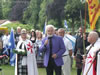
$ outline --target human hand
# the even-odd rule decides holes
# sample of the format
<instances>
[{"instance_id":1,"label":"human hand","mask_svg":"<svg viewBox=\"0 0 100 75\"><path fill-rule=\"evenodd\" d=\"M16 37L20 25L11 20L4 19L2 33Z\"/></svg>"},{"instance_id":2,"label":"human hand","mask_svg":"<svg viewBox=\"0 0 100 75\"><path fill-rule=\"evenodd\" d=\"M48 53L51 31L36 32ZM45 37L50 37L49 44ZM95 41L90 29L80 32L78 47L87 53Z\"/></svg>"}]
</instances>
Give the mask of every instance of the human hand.
<instances>
[{"instance_id":1,"label":"human hand","mask_svg":"<svg viewBox=\"0 0 100 75\"><path fill-rule=\"evenodd\" d=\"M84 59L83 58L82 63L85 64L86 59Z\"/></svg>"},{"instance_id":2,"label":"human hand","mask_svg":"<svg viewBox=\"0 0 100 75\"><path fill-rule=\"evenodd\" d=\"M57 58L57 54L54 54L53 53L52 58L56 59L54 58Z\"/></svg>"},{"instance_id":3,"label":"human hand","mask_svg":"<svg viewBox=\"0 0 100 75\"><path fill-rule=\"evenodd\" d=\"M83 39L86 40L86 34L84 32L83 36Z\"/></svg>"},{"instance_id":4,"label":"human hand","mask_svg":"<svg viewBox=\"0 0 100 75\"><path fill-rule=\"evenodd\" d=\"M83 57L82 63L85 64L86 59L86 55L81 56Z\"/></svg>"},{"instance_id":5,"label":"human hand","mask_svg":"<svg viewBox=\"0 0 100 75\"><path fill-rule=\"evenodd\" d=\"M45 40L44 46L45 45L47 45L48 44L48 40Z\"/></svg>"},{"instance_id":6,"label":"human hand","mask_svg":"<svg viewBox=\"0 0 100 75\"><path fill-rule=\"evenodd\" d=\"M73 56L73 59L76 60L76 56Z\"/></svg>"}]
</instances>

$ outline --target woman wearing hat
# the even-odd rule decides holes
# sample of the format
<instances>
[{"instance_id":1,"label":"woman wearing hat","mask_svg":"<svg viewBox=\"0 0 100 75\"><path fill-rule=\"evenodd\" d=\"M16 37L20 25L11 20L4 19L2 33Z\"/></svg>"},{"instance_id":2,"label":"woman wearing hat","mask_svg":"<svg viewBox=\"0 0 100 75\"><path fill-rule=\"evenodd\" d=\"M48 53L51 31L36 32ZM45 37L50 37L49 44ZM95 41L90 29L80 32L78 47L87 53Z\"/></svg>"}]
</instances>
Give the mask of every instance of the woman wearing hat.
<instances>
[{"instance_id":1,"label":"woman wearing hat","mask_svg":"<svg viewBox=\"0 0 100 75\"><path fill-rule=\"evenodd\" d=\"M38 75L37 65L36 62L35 53L33 45L31 41L27 39L27 36L26 29L22 29L21 32L21 38L23 39L18 42L16 50L19 52L21 53L19 53L17 54L16 65L15 71L15 75ZM25 53L20 54L22 53L19 51L24 50L22 51L27 53L23 54Z\"/></svg>"}]
</instances>

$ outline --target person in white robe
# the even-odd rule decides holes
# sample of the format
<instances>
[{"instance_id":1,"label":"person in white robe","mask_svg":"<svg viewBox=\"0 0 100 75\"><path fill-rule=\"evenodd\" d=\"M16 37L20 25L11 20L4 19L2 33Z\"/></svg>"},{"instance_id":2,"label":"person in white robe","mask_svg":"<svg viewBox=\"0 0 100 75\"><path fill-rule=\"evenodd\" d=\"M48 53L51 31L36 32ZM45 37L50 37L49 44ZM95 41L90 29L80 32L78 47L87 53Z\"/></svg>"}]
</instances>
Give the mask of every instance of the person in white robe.
<instances>
[{"instance_id":1,"label":"person in white robe","mask_svg":"<svg viewBox=\"0 0 100 75\"><path fill-rule=\"evenodd\" d=\"M25 29L22 29L21 34L21 38L23 39L18 42L16 50L19 52L22 50L24 53L26 52L26 54L22 54L23 55L19 54L16 54L16 60L15 71L15 75L38 75L38 72L36 60L34 48L32 43L29 39L28 41L26 31Z\"/></svg>"},{"instance_id":2,"label":"person in white robe","mask_svg":"<svg viewBox=\"0 0 100 75\"><path fill-rule=\"evenodd\" d=\"M96 75L96 65L97 63L96 63L97 61L93 59L94 59L97 51L98 50L100 49L100 42L98 35L95 31L90 32L88 36L88 42L90 42L90 45L87 47L87 55L86 55L86 59L85 59L85 67L84 67L84 72L83 72L83 75ZM91 64L93 65L90 67ZM93 60L95 61L93 62ZM90 70L89 67L90 67ZM92 63L93 62L93 63Z\"/></svg>"}]
</instances>

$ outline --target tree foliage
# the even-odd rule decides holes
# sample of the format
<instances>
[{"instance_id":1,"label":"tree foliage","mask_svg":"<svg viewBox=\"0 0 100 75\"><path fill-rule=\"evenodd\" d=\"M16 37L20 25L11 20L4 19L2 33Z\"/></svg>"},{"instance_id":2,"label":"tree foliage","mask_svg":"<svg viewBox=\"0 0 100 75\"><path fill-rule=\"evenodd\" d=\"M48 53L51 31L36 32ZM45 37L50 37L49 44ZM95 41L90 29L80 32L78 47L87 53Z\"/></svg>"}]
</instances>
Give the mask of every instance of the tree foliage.
<instances>
[{"instance_id":1,"label":"tree foliage","mask_svg":"<svg viewBox=\"0 0 100 75\"><path fill-rule=\"evenodd\" d=\"M2 19L2 0L0 2L0 19Z\"/></svg>"},{"instance_id":2,"label":"tree foliage","mask_svg":"<svg viewBox=\"0 0 100 75\"><path fill-rule=\"evenodd\" d=\"M52 19L57 21L57 25L55 26L59 27L63 27L62 23L62 19L63 20L65 16L64 9L65 4L67 0L55 0L50 4L48 6L46 12L47 12L47 16L49 20Z\"/></svg>"},{"instance_id":3,"label":"tree foliage","mask_svg":"<svg viewBox=\"0 0 100 75\"><path fill-rule=\"evenodd\" d=\"M37 27L38 19L39 21L39 16L40 6L41 0L31 0L30 3L30 4L24 13L23 20L24 22L30 24L34 26L35 29Z\"/></svg>"},{"instance_id":4,"label":"tree foliage","mask_svg":"<svg viewBox=\"0 0 100 75\"><path fill-rule=\"evenodd\" d=\"M11 20L17 20L21 21L22 19L23 13L27 7L29 3L30 0L14 0L14 4L11 10L10 16Z\"/></svg>"},{"instance_id":5,"label":"tree foliage","mask_svg":"<svg viewBox=\"0 0 100 75\"><path fill-rule=\"evenodd\" d=\"M3 17L4 19L9 18L9 15L10 13L12 5L13 7L12 3L13 5L13 0L2 0L2 7Z\"/></svg>"},{"instance_id":6,"label":"tree foliage","mask_svg":"<svg viewBox=\"0 0 100 75\"><path fill-rule=\"evenodd\" d=\"M13 28L16 32L17 27L20 26L22 28L24 28L29 31L32 29L32 26L31 26L27 24L23 24L19 22L12 22L14 23L10 23L6 25L2 26L3 27L7 27L9 32L10 32L11 28Z\"/></svg>"},{"instance_id":7,"label":"tree foliage","mask_svg":"<svg viewBox=\"0 0 100 75\"><path fill-rule=\"evenodd\" d=\"M81 15L83 19L84 17L84 13L85 15L84 11L85 13L84 8L85 7L84 4L81 3L80 0L67 0L65 8L66 19L70 24L69 28L70 27L72 27L72 31L74 31L74 28L80 26L81 26L81 22L80 19L81 21L80 16L80 12L81 10Z\"/></svg>"},{"instance_id":8,"label":"tree foliage","mask_svg":"<svg viewBox=\"0 0 100 75\"><path fill-rule=\"evenodd\" d=\"M44 26L46 20L48 20L47 17L46 11L48 4L52 3L53 0L42 0L42 1L40 5L39 20L38 24L41 30L43 30L43 26Z\"/></svg>"},{"instance_id":9,"label":"tree foliage","mask_svg":"<svg viewBox=\"0 0 100 75\"><path fill-rule=\"evenodd\" d=\"M30 25L31 26L35 29L39 29L43 30L43 28L46 20L47 22L47 24L52 24L56 27L58 28L63 27L64 27L64 21L66 18L68 25L68 26L72 31L73 32L75 31L75 27L77 29L80 25L81 27L80 14L80 10L81 10L83 25L84 25L85 8L85 5L80 2L80 0L0 0L3 2L0 2L0 18L7 19L16 20L21 21L21 23ZM87 23L89 22L87 18ZM88 9L87 7L86 11ZM87 14L89 13L87 12L86 12ZM3 11L3 16L2 14ZM87 17L88 19L88 14Z\"/></svg>"}]
</instances>

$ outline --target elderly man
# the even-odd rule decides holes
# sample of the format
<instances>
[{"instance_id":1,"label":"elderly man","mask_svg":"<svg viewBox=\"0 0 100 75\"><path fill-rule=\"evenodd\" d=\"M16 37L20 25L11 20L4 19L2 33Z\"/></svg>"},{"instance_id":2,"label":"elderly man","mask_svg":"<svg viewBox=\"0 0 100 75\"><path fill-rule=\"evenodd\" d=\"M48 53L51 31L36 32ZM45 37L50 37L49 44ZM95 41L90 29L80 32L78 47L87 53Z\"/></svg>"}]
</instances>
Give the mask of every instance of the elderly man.
<instances>
[{"instance_id":1,"label":"elderly man","mask_svg":"<svg viewBox=\"0 0 100 75\"><path fill-rule=\"evenodd\" d=\"M83 75L96 75L96 60L94 60L93 64L92 61L93 61L95 54L95 52L100 49L100 40L98 38L98 34L95 32L93 31L89 33L88 38L88 42L90 42L90 44L87 48L87 53L85 61L85 66ZM92 63L92 65L90 69L89 68Z\"/></svg>"},{"instance_id":2,"label":"elderly man","mask_svg":"<svg viewBox=\"0 0 100 75\"><path fill-rule=\"evenodd\" d=\"M37 66L36 62L35 53L32 42L31 41L27 39L27 36L26 29L22 29L21 32L21 36L22 40L19 41L17 45L16 51L17 51L16 65L15 71L15 75L38 75Z\"/></svg>"},{"instance_id":3,"label":"elderly man","mask_svg":"<svg viewBox=\"0 0 100 75\"><path fill-rule=\"evenodd\" d=\"M63 28L59 28L61 29L58 29L58 35L64 38L63 39L66 49L66 52L64 53L62 57L63 57L64 65L63 64L62 69L63 75L70 75L71 71L71 61L70 56L72 56L72 45L70 41L65 37L65 30Z\"/></svg>"},{"instance_id":4,"label":"elderly man","mask_svg":"<svg viewBox=\"0 0 100 75\"><path fill-rule=\"evenodd\" d=\"M21 27L17 27L17 31L15 35L15 40L16 46L19 40L19 37L21 33Z\"/></svg>"},{"instance_id":5,"label":"elderly man","mask_svg":"<svg viewBox=\"0 0 100 75\"><path fill-rule=\"evenodd\" d=\"M62 37L61 37L54 35L54 26L52 25L47 25L46 29L47 37L44 38L42 42L42 44L40 48L40 51L45 51L44 61L44 65L46 68L47 75L53 75L53 71L55 70L56 75L61 75L61 66L63 65L63 61L62 56L66 49L65 48L65 47Z\"/></svg>"}]
</instances>

